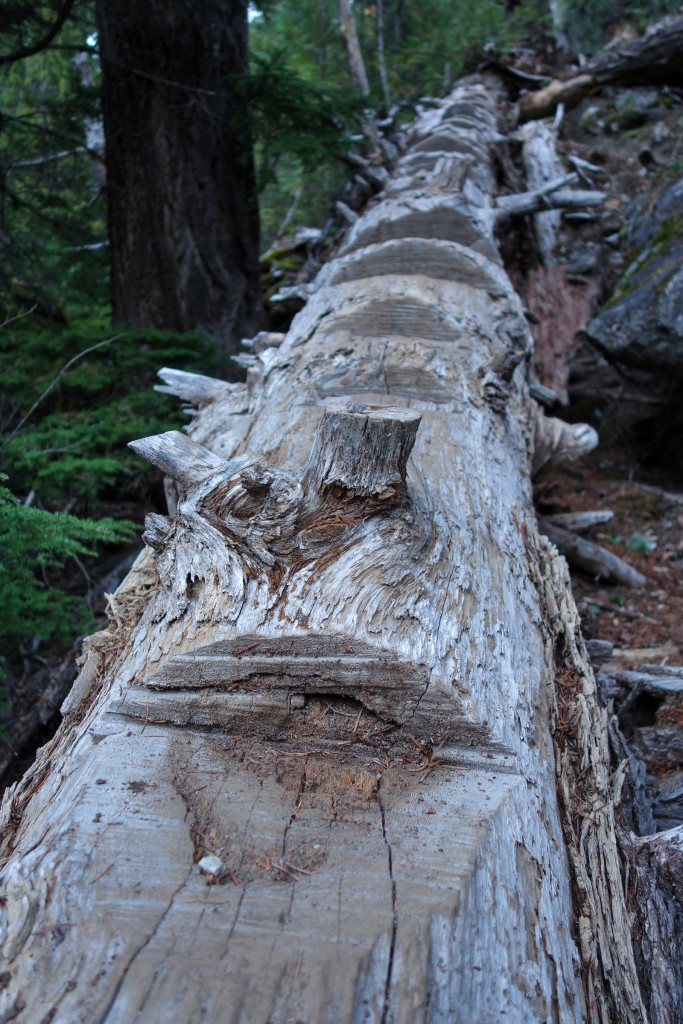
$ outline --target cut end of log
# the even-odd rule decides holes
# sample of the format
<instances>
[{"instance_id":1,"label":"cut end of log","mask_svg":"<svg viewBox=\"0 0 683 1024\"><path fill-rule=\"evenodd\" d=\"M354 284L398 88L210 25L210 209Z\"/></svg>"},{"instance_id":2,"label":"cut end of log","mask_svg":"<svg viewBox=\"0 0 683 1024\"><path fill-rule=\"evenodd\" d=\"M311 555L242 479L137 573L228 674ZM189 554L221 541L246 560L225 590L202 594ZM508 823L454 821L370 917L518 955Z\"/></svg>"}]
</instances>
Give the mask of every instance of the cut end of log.
<instances>
[{"instance_id":1,"label":"cut end of log","mask_svg":"<svg viewBox=\"0 0 683 1024\"><path fill-rule=\"evenodd\" d=\"M372 498L389 506L398 504L404 499L407 461L414 444L421 414L411 409L336 403L325 408L314 442L303 480L304 487L310 493L322 494L337 489L347 493L349 497Z\"/></svg>"},{"instance_id":2,"label":"cut end of log","mask_svg":"<svg viewBox=\"0 0 683 1024\"><path fill-rule=\"evenodd\" d=\"M162 434L155 435L129 442L128 447L187 489L196 486L208 477L224 468L225 461L178 431L169 431Z\"/></svg>"}]
</instances>

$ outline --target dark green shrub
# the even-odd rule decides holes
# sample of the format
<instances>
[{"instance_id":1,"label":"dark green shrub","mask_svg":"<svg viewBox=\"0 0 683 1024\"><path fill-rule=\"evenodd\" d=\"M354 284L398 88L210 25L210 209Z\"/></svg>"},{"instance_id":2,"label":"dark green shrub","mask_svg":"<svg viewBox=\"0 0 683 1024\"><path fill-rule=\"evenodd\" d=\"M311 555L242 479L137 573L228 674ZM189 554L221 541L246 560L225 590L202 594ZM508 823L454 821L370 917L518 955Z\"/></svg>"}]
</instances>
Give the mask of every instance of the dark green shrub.
<instances>
[{"instance_id":1,"label":"dark green shrub","mask_svg":"<svg viewBox=\"0 0 683 1024\"><path fill-rule=\"evenodd\" d=\"M33 490L40 502L56 508L76 501L80 510L91 508L134 474L142 472L144 465L126 446L131 439L180 426L186 421L176 401L153 391L157 370L164 365L215 373L217 360L213 343L199 334L178 335L167 331L140 330L125 331L117 339L77 361L39 405L15 437L10 434L68 361L112 333L102 317L69 324L58 324L30 316L7 326L0 334L0 469L9 475L14 492L23 495Z\"/></svg>"},{"instance_id":2,"label":"dark green shrub","mask_svg":"<svg viewBox=\"0 0 683 1024\"><path fill-rule=\"evenodd\" d=\"M65 644L74 631L86 624L84 608L77 599L50 585L45 570L61 568L66 558L76 555L92 555L96 545L123 543L130 540L136 530L133 523L108 519L93 521L24 506L6 486L0 485L0 629L0 678L11 668L18 646L34 635L43 640L55 636Z\"/></svg>"}]
</instances>

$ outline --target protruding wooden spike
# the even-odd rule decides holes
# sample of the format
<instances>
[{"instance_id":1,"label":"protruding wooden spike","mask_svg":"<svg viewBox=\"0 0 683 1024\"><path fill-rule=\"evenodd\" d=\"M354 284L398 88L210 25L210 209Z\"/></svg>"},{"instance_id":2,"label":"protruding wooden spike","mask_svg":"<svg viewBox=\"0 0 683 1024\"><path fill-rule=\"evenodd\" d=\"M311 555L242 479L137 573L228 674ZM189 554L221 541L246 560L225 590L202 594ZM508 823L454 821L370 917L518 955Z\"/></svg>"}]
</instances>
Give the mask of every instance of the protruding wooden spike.
<instances>
[{"instance_id":1,"label":"protruding wooden spike","mask_svg":"<svg viewBox=\"0 0 683 1024\"><path fill-rule=\"evenodd\" d=\"M262 331L251 338L243 338L241 341L242 346L250 352L254 354L258 354L268 348L279 347L285 339L286 334L279 332L274 332Z\"/></svg>"},{"instance_id":2,"label":"protruding wooden spike","mask_svg":"<svg viewBox=\"0 0 683 1024\"><path fill-rule=\"evenodd\" d=\"M182 487L189 489L197 485L212 474L218 472L226 465L225 461L178 431L169 431L164 433L132 441L128 446L139 455L160 469L167 475L178 481Z\"/></svg>"},{"instance_id":3,"label":"protruding wooden spike","mask_svg":"<svg viewBox=\"0 0 683 1024\"><path fill-rule=\"evenodd\" d=\"M420 413L411 409L336 403L326 408L320 423L305 472L303 481L305 489L323 492L337 487L356 497L372 497L388 504L398 504L404 497L407 460L413 447L421 417Z\"/></svg>"},{"instance_id":4,"label":"protruding wooden spike","mask_svg":"<svg viewBox=\"0 0 683 1024\"><path fill-rule=\"evenodd\" d=\"M529 381L528 384L530 396L540 405L546 409L551 409L560 402L557 394L552 389L541 384L535 381Z\"/></svg>"},{"instance_id":5,"label":"protruding wooden spike","mask_svg":"<svg viewBox=\"0 0 683 1024\"><path fill-rule=\"evenodd\" d=\"M167 393L189 402L197 403L218 397L223 393L228 393L235 388L234 384L212 377L164 367L158 371L158 376L166 383L162 385L155 385L154 390L163 393Z\"/></svg>"}]
</instances>

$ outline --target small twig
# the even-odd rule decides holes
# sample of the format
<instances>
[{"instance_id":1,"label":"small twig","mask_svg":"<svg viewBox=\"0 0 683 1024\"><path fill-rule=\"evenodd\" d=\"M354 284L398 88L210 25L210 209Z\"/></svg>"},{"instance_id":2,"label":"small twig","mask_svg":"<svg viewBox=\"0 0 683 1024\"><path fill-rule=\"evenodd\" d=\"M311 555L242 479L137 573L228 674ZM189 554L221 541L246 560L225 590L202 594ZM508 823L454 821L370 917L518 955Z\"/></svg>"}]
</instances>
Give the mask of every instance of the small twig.
<instances>
[{"instance_id":1,"label":"small twig","mask_svg":"<svg viewBox=\"0 0 683 1024\"><path fill-rule=\"evenodd\" d=\"M346 753L346 751L334 750L315 749L309 751L291 752L291 756L327 755L338 755Z\"/></svg>"},{"instance_id":2,"label":"small twig","mask_svg":"<svg viewBox=\"0 0 683 1024\"><path fill-rule=\"evenodd\" d=\"M312 871L295 865L290 864L289 862L285 862L284 866L290 869L309 876L312 874Z\"/></svg>"},{"instance_id":3,"label":"small twig","mask_svg":"<svg viewBox=\"0 0 683 1024\"><path fill-rule=\"evenodd\" d=\"M235 885L239 886L239 880L236 874L233 870L228 868L223 872L216 878L216 882L220 884L224 879L228 877L232 880Z\"/></svg>"},{"instance_id":4,"label":"small twig","mask_svg":"<svg viewBox=\"0 0 683 1024\"><path fill-rule=\"evenodd\" d=\"M10 317L6 317L4 321L0 325L0 329L15 321L31 314L37 309L37 304L35 304L28 310L22 310L18 313Z\"/></svg>"},{"instance_id":5,"label":"small twig","mask_svg":"<svg viewBox=\"0 0 683 1024\"><path fill-rule=\"evenodd\" d=\"M40 166L75 155L80 155L89 151L82 146L75 149L61 151L42 157L9 164L6 169L7 171Z\"/></svg>"},{"instance_id":6,"label":"small twig","mask_svg":"<svg viewBox=\"0 0 683 1024\"><path fill-rule=\"evenodd\" d=\"M344 717L352 718L356 717L353 713L345 712L336 709L326 701L328 709L335 715L339 714Z\"/></svg>"},{"instance_id":7,"label":"small twig","mask_svg":"<svg viewBox=\"0 0 683 1024\"><path fill-rule=\"evenodd\" d=\"M6 439L0 447L0 454L10 441L14 438L31 416L36 409L53 389L66 371L80 359L88 354L109 344L125 336L128 332L123 333L104 340L80 352L69 360L59 371L52 381L34 403L12 432Z\"/></svg>"},{"instance_id":8,"label":"small twig","mask_svg":"<svg viewBox=\"0 0 683 1024\"><path fill-rule=\"evenodd\" d=\"M238 651L233 654L234 657L238 657L244 653L259 646L261 642L256 642Z\"/></svg>"},{"instance_id":9,"label":"small twig","mask_svg":"<svg viewBox=\"0 0 683 1024\"><path fill-rule=\"evenodd\" d=\"M443 762L443 759L440 759L424 765L418 768L414 769L404 769L409 773L416 773L427 772Z\"/></svg>"},{"instance_id":10,"label":"small twig","mask_svg":"<svg viewBox=\"0 0 683 1024\"><path fill-rule=\"evenodd\" d=\"M297 188L292 202L276 234L274 242L271 246L271 250L276 246L283 236L296 211L303 192L303 184Z\"/></svg>"},{"instance_id":11,"label":"small twig","mask_svg":"<svg viewBox=\"0 0 683 1024\"><path fill-rule=\"evenodd\" d=\"M37 930L32 933L34 935L41 935L53 932L57 929L60 928L72 927L76 925L70 922L57 922L56 924L42 929Z\"/></svg>"},{"instance_id":12,"label":"small twig","mask_svg":"<svg viewBox=\"0 0 683 1024\"><path fill-rule=\"evenodd\" d=\"M102 871L98 876L91 880L90 884L93 884L100 879L110 871L113 866L114 866L115 862L112 862L109 866Z\"/></svg>"}]
</instances>

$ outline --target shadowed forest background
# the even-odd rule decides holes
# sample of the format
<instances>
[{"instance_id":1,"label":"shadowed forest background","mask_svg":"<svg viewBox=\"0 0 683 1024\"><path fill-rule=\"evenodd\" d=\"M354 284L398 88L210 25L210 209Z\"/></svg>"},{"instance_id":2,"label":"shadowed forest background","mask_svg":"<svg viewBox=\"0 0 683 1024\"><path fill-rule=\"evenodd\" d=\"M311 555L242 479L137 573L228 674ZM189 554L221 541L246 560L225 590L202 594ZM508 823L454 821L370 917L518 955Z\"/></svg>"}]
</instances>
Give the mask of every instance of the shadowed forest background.
<instances>
[{"instance_id":1,"label":"shadowed forest background","mask_svg":"<svg viewBox=\"0 0 683 1024\"><path fill-rule=\"evenodd\" d=\"M146 511L165 509L162 479L125 446L129 440L183 425L174 401L152 388L161 365L237 379L245 370L231 358L260 330L285 331L300 302L274 300L283 285L295 284L305 262L318 267L362 198L353 177L378 145L391 163L391 132L373 139L372 123L406 123L464 74L483 65L511 70L511 98L582 63L603 46L636 36L651 22L678 8L665 0L554 0L472 0L386 0L352 7L367 83L356 79L342 43L338 0L273 0L257 9L226 0L178 3L171 9L155 0L131 4L57 1L43 4L0 3L0 471L0 685L2 740L18 770L26 737L15 729L19 716L26 719L26 735L48 724L72 678L78 639L102 620L105 598L130 568ZM674 143L665 173L680 172L680 153ZM658 473L680 473L674 451ZM597 401L575 415L601 414ZM646 558L646 541L631 549Z\"/></svg>"}]
</instances>

